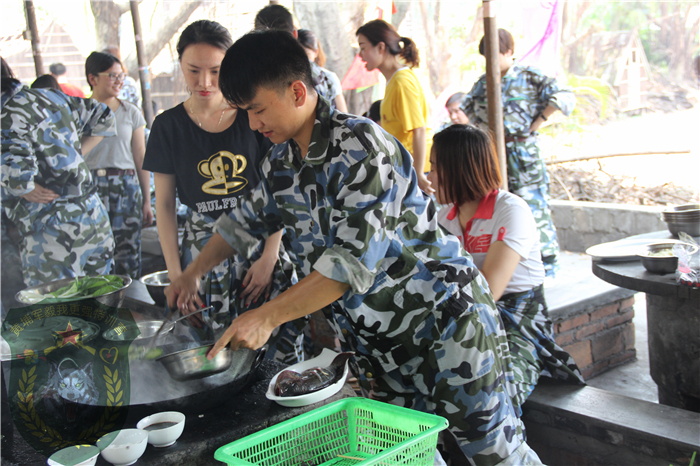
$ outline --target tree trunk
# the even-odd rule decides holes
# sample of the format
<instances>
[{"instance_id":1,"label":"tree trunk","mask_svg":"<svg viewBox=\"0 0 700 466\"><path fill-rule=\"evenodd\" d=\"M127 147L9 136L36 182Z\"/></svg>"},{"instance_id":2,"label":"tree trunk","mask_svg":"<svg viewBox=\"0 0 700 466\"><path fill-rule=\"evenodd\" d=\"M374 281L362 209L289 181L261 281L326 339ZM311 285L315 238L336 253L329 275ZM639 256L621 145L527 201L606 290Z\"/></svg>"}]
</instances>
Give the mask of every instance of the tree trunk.
<instances>
[{"instance_id":1,"label":"tree trunk","mask_svg":"<svg viewBox=\"0 0 700 466\"><path fill-rule=\"evenodd\" d=\"M123 12L122 8L116 4L111 0L90 0L90 4L95 20L96 46L96 50L100 51L111 45L119 46L120 42L119 29L119 19Z\"/></svg>"},{"instance_id":2,"label":"tree trunk","mask_svg":"<svg viewBox=\"0 0 700 466\"><path fill-rule=\"evenodd\" d=\"M426 57L423 57L423 61L428 68L429 73L431 90L434 95L438 95L449 85L450 71L447 65L448 61L451 56L448 45L444 42L444 31L440 28L439 23L440 1L436 0L435 9L433 13L433 28L430 27L428 7L425 1L420 2L421 18L427 41Z\"/></svg>"},{"instance_id":3,"label":"tree trunk","mask_svg":"<svg viewBox=\"0 0 700 466\"><path fill-rule=\"evenodd\" d=\"M342 6L336 1L328 2L310 2L302 0L294 2L294 12L302 28L308 29L315 33L327 57L326 68L335 73L342 80L351 65L356 53L351 44L356 43L355 32L362 24L366 2L344 2ZM348 91L344 93L348 106L349 113L361 114L368 110L371 100L371 89L360 93L353 91ZM345 18L350 18L346 22Z\"/></svg>"},{"instance_id":4,"label":"tree trunk","mask_svg":"<svg viewBox=\"0 0 700 466\"><path fill-rule=\"evenodd\" d=\"M169 42L178 31L182 25L186 23L194 11L202 4L202 0L184 2L178 11L173 17L164 19L160 24L162 25L154 32L147 35L144 41L146 45L145 50L148 64L152 61ZM138 79L138 65L136 53L134 51L123 60L132 77ZM103 3L98 1L97 3Z\"/></svg>"},{"instance_id":5,"label":"tree trunk","mask_svg":"<svg viewBox=\"0 0 700 466\"><path fill-rule=\"evenodd\" d=\"M411 3L410 1L395 1L394 4L396 6L397 12L391 15L391 23L394 27L398 29L401 23L405 18L407 14L410 9Z\"/></svg>"}]
</instances>

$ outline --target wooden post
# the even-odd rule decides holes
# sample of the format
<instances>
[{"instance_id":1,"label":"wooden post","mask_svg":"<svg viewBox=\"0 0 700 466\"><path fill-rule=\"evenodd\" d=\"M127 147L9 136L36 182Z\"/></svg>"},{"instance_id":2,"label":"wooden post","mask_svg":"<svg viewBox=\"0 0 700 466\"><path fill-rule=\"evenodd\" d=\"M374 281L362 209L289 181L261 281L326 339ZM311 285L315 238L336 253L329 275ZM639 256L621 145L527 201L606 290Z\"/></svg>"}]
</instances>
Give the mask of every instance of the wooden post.
<instances>
[{"instance_id":1,"label":"wooden post","mask_svg":"<svg viewBox=\"0 0 700 466\"><path fill-rule=\"evenodd\" d=\"M34 60L36 76L38 77L44 74L43 62L40 50L40 36L38 31L33 1L27 0L24 3L27 26L31 36L30 38L33 58Z\"/></svg>"},{"instance_id":2,"label":"wooden post","mask_svg":"<svg viewBox=\"0 0 700 466\"><path fill-rule=\"evenodd\" d=\"M508 184L503 117L503 108L501 92L501 79L499 61L499 42L496 15L496 0L483 0L483 14L485 37L485 44L484 51L486 62L487 101L488 109L488 122L496 147L502 178L502 188L508 190Z\"/></svg>"},{"instance_id":3,"label":"wooden post","mask_svg":"<svg viewBox=\"0 0 700 466\"><path fill-rule=\"evenodd\" d=\"M150 130L154 118L150 88L150 79L148 65L148 60L146 56L143 40L140 16L138 8L139 1L131 0L130 7L133 23L136 45L137 59L142 95L142 107L147 126Z\"/></svg>"}]
</instances>

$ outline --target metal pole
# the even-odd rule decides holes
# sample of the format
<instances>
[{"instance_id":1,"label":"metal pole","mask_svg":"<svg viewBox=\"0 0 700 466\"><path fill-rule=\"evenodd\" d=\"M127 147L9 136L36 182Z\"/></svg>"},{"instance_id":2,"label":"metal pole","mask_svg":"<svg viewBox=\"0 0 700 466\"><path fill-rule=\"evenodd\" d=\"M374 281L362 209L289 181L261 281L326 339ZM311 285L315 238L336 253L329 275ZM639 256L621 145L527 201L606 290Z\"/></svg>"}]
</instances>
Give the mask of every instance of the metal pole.
<instances>
[{"instance_id":1,"label":"metal pole","mask_svg":"<svg viewBox=\"0 0 700 466\"><path fill-rule=\"evenodd\" d=\"M503 110L501 91L501 79L499 61L499 46L498 31L496 19L496 0L483 0L483 13L485 38L486 77L487 89L488 123L494 139L502 177L502 188L508 190L508 183L505 144Z\"/></svg>"},{"instance_id":2,"label":"metal pole","mask_svg":"<svg viewBox=\"0 0 700 466\"><path fill-rule=\"evenodd\" d=\"M24 3L27 26L30 32L31 38L30 36L33 59L34 60L36 76L38 77L44 74L43 62L40 50L40 38L37 25L33 1L27 0Z\"/></svg>"},{"instance_id":3,"label":"metal pole","mask_svg":"<svg viewBox=\"0 0 700 466\"><path fill-rule=\"evenodd\" d=\"M147 126L150 130L154 116L151 102L150 85L150 79L148 67L148 63L143 42L142 30L138 6L138 1L131 0L130 5L135 37L138 66L142 95L142 106Z\"/></svg>"}]
</instances>

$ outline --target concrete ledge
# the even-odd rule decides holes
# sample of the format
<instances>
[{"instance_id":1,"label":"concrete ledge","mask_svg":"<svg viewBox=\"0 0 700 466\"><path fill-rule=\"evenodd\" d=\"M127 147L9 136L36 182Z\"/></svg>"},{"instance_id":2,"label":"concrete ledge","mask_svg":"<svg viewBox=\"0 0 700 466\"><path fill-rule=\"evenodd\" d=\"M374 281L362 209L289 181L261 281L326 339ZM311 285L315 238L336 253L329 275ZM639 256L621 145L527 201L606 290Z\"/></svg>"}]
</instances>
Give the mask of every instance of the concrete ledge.
<instances>
[{"instance_id":1,"label":"concrete ledge","mask_svg":"<svg viewBox=\"0 0 700 466\"><path fill-rule=\"evenodd\" d=\"M632 398L587 386L583 387L561 384L542 379L523 407L523 415L529 444L538 454L544 463L552 466L563 465L625 465L673 466L688 465L693 452L700 452L700 414L693 412Z\"/></svg>"},{"instance_id":2,"label":"concrete ledge","mask_svg":"<svg viewBox=\"0 0 700 466\"><path fill-rule=\"evenodd\" d=\"M556 281L553 285L546 287L545 294L549 309L550 316L554 322L565 320L605 305L632 297L636 292L609 284L593 274L590 256L562 251L560 260L561 268Z\"/></svg>"},{"instance_id":3,"label":"concrete ledge","mask_svg":"<svg viewBox=\"0 0 700 466\"><path fill-rule=\"evenodd\" d=\"M574 201L551 200L550 205L561 249L574 252L584 252L588 247L598 244L617 240L638 234L663 230L667 228L667 224L660 219L660 212L666 208L662 206L640 206Z\"/></svg>"}]
</instances>

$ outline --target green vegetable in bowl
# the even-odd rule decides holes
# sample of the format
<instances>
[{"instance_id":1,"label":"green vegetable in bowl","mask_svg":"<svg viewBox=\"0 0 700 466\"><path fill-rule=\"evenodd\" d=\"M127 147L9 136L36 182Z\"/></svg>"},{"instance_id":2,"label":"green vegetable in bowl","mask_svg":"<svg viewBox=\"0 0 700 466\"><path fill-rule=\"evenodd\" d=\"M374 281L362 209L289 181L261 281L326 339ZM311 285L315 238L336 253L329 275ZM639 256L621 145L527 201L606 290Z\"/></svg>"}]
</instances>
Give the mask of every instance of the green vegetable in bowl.
<instances>
[{"instance_id":1,"label":"green vegetable in bowl","mask_svg":"<svg viewBox=\"0 0 700 466\"><path fill-rule=\"evenodd\" d=\"M44 294L38 293L34 291L23 291L19 293L25 302L32 304L43 301L50 302L58 302L62 301L94 297L98 297L121 289L124 285L120 277L112 275L94 277L76 277L72 283L55 291Z\"/></svg>"}]
</instances>

